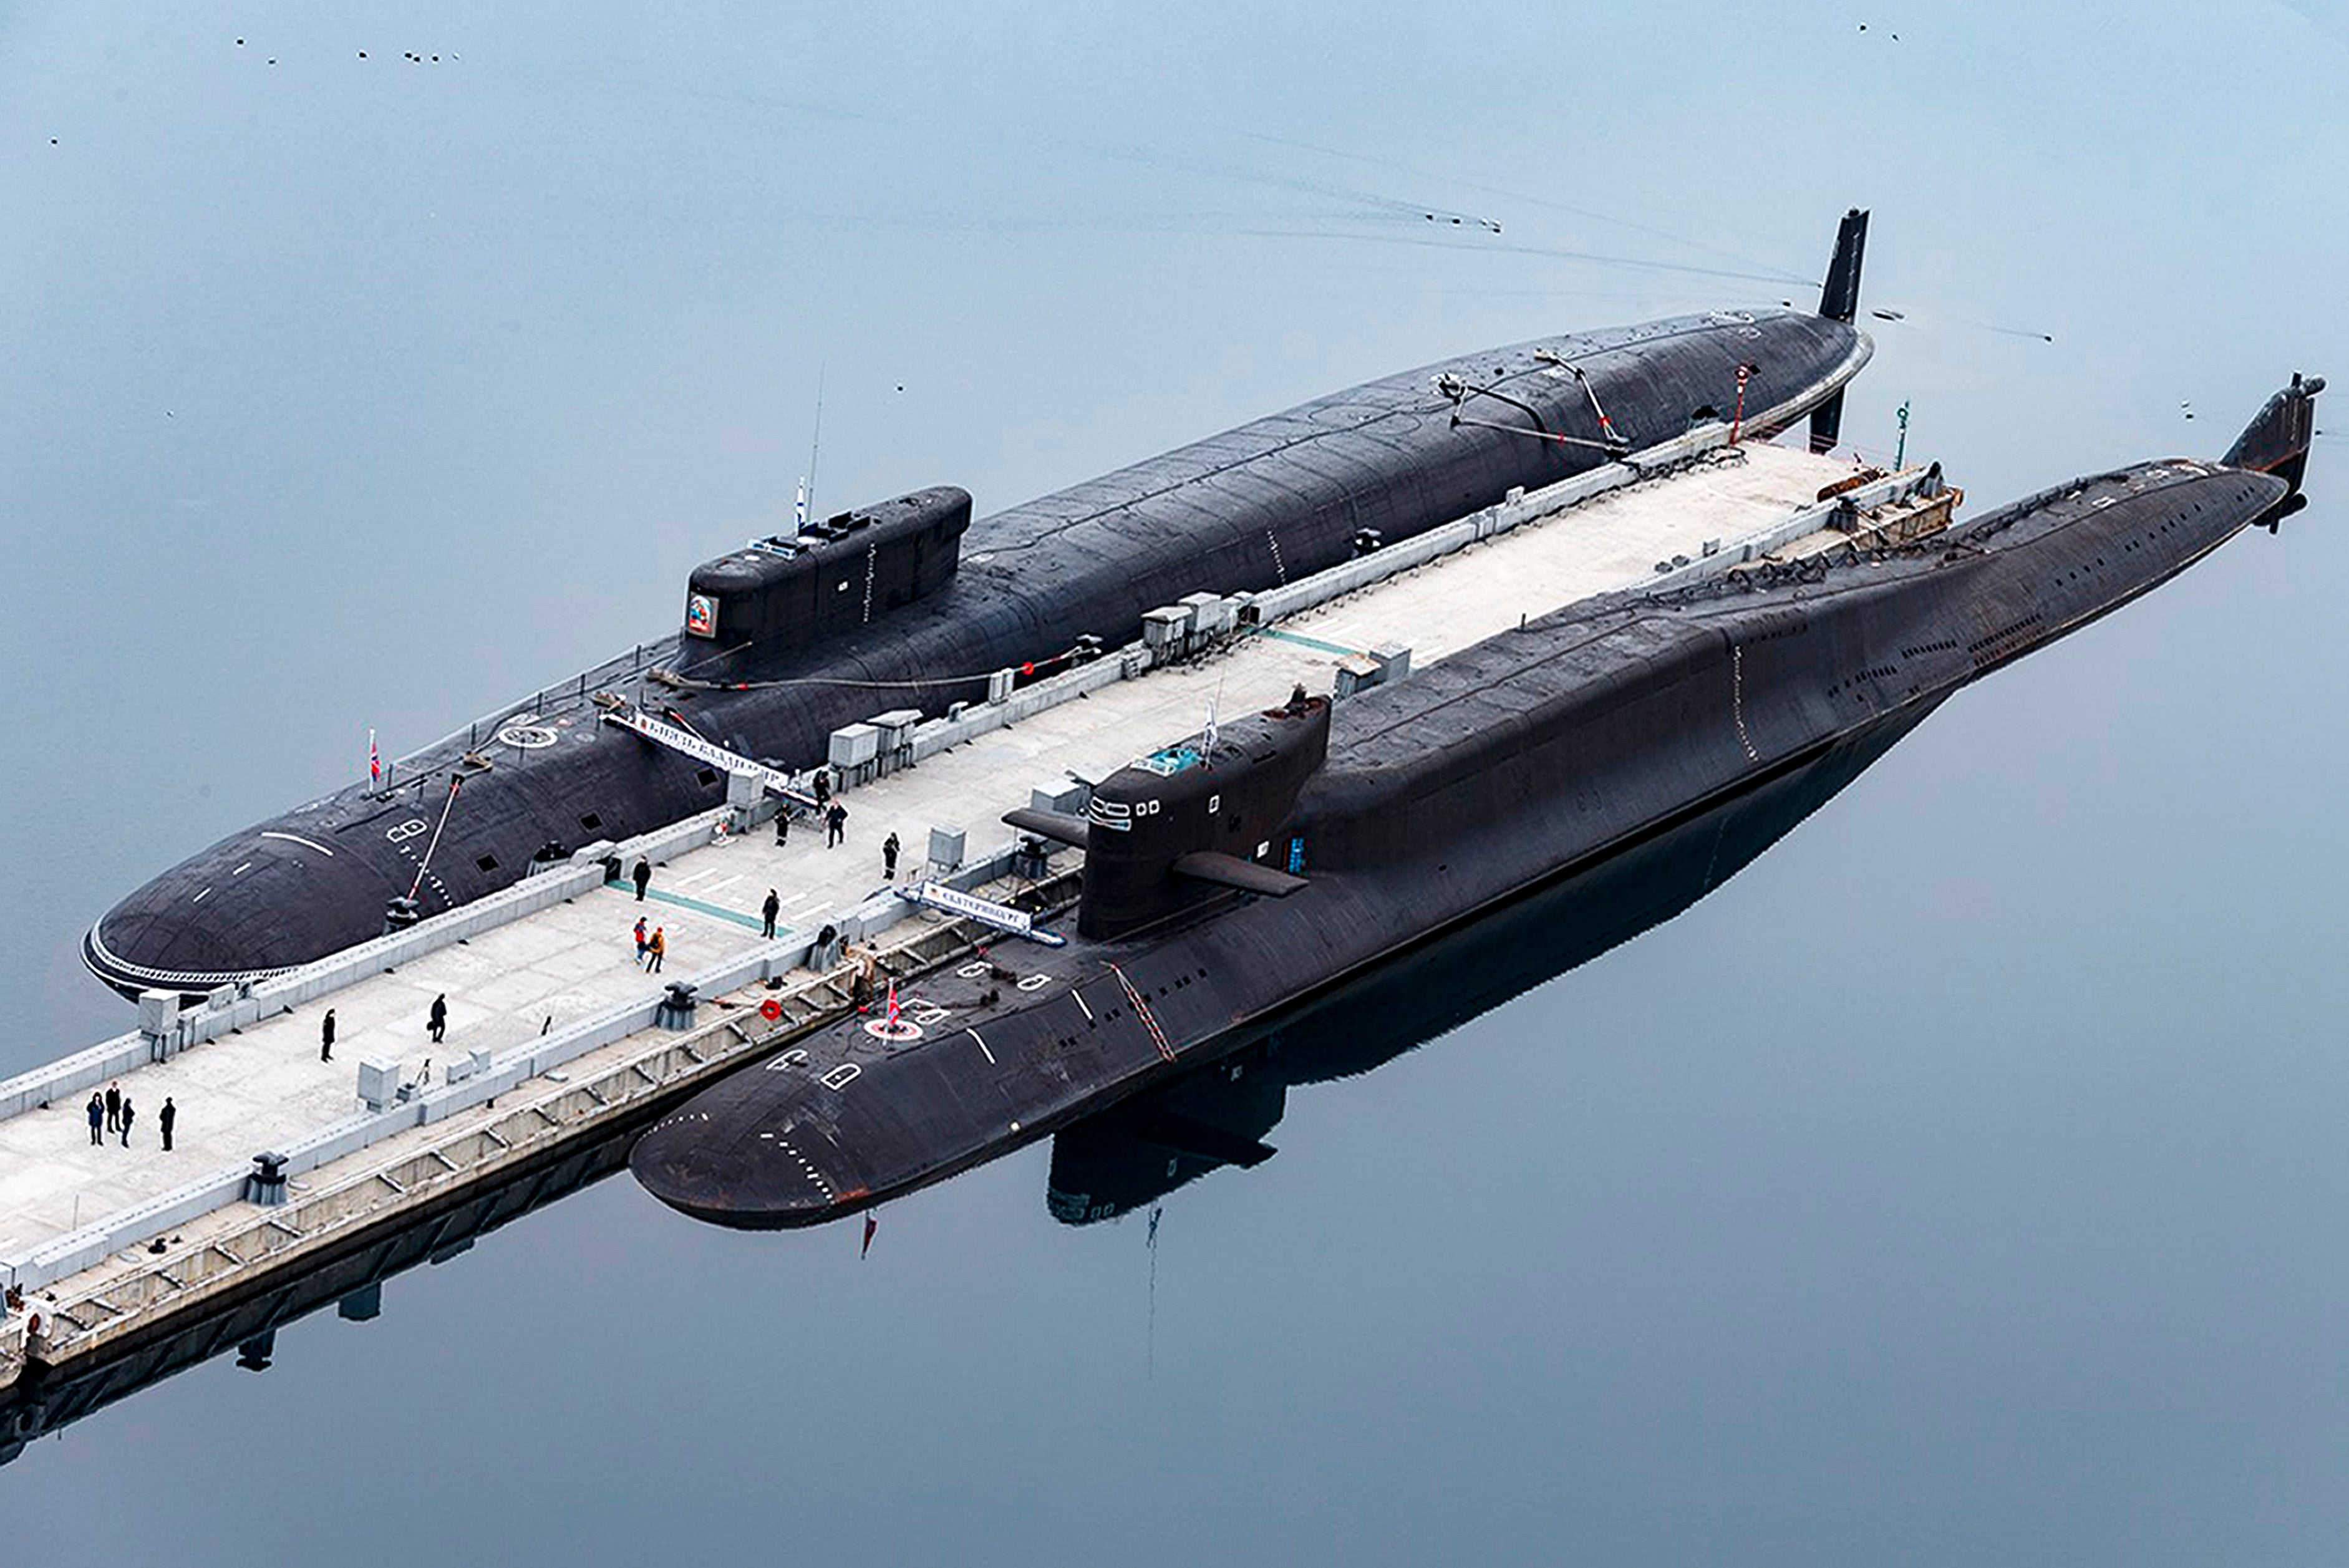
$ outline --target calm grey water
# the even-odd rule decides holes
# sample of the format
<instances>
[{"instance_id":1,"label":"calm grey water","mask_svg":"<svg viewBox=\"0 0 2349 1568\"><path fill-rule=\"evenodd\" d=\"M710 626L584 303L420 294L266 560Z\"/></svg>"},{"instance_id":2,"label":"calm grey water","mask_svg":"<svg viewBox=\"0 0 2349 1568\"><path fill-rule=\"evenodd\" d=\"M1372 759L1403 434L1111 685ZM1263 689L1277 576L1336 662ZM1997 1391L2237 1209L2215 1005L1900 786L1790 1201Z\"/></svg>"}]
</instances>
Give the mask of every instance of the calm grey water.
<instances>
[{"instance_id":1,"label":"calm grey water","mask_svg":"<svg viewBox=\"0 0 2349 1568\"><path fill-rule=\"evenodd\" d=\"M672 622L684 572L787 509L823 377L821 507L950 480L1000 506L1315 394L1469 346L1679 310L1801 296L1847 204L1875 211L1865 303L1891 308L1846 434L1943 459L1982 505L2112 462L2217 450L2293 367L2349 375L2340 303L2349 29L2338 6L1378 7L1319 4L970 15L951 8L467 7L19 5L0 10L0 719L2 1072L124 1026L72 949L106 903L191 849L357 773L371 726L391 753ZM260 1376L218 1359L109 1408L0 1468L0 1552L15 1562L340 1560L1000 1562L2335 1562L2349 1517L2342 854L2344 514L2328 438L2303 517L1958 699L1757 865L1682 919L1371 1074L1293 1091L1268 1163L1184 1188L1162 1217L1071 1230L1047 1215L1041 1147L886 1209L869 1260L853 1227L752 1239L697 1227L610 1181L388 1287L379 1320L294 1326ZM1498 238L1422 212L1499 218Z\"/></svg>"}]
</instances>

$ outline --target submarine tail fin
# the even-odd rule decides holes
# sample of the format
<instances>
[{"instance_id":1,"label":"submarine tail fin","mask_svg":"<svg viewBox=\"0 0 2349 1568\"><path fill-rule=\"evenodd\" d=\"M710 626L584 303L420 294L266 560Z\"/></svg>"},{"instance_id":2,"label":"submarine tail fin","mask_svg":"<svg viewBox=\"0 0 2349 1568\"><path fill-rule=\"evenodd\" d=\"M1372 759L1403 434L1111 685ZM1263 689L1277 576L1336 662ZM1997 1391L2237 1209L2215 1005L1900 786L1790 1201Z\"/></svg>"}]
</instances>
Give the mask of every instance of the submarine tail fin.
<instances>
[{"instance_id":1,"label":"submarine tail fin","mask_svg":"<svg viewBox=\"0 0 2349 1568\"><path fill-rule=\"evenodd\" d=\"M1848 325L1856 320L1869 213L1863 209L1850 208L1840 222L1834 253L1823 288L1818 312L1820 317ZM1845 393L1840 387L1811 412L1809 449L1815 453L1826 453L1838 441Z\"/></svg>"},{"instance_id":2,"label":"submarine tail fin","mask_svg":"<svg viewBox=\"0 0 2349 1568\"><path fill-rule=\"evenodd\" d=\"M2323 377L2305 377L2295 372L2290 384L2269 399L2220 460L2225 464L2270 473L2287 480L2292 494L2299 492L2304 475L2308 451L2315 432L2313 421L2316 397L2326 386Z\"/></svg>"},{"instance_id":3,"label":"submarine tail fin","mask_svg":"<svg viewBox=\"0 0 2349 1568\"><path fill-rule=\"evenodd\" d=\"M1817 315L1828 319L1850 325L1856 318L1869 212L1857 208L1848 210L1840 222L1835 249L1823 289Z\"/></svg>"}]
</instances>

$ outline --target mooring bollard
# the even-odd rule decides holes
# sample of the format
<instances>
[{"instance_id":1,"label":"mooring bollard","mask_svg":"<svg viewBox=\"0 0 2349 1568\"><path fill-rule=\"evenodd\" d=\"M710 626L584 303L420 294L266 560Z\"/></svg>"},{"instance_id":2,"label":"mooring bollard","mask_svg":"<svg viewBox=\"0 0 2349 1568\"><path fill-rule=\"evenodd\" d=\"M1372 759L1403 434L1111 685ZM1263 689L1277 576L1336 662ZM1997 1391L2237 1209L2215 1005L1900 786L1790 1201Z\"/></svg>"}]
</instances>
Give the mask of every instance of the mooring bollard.
<instances>
[{"instance_id":1,"label":"mooring bollard","mask_svg":"<svg viewBox=\"0 0 2349 1568\"><path fill-rule=\"evenodd\" d=\"M283 1170L288 1157L274 1152L261 1152L253 1157L254 1169L247 1177L245 1195L247 1201L264 1206L281 1206L286 1202L286 1179Z\"/></svg>"},{"instance_id":2,"label":"mooring bollard","mask_svg":"<svg viewBox=\"0 0 2349 1568\"><path fill-rule=\"evenodd\" d=\"M692 1025L696 1005L696 985L686 982L671 982L667 987L666 995L657 1008L655 1023L658 1026L673 1030L684 1030Z\"/></svg>"}]
</instances>

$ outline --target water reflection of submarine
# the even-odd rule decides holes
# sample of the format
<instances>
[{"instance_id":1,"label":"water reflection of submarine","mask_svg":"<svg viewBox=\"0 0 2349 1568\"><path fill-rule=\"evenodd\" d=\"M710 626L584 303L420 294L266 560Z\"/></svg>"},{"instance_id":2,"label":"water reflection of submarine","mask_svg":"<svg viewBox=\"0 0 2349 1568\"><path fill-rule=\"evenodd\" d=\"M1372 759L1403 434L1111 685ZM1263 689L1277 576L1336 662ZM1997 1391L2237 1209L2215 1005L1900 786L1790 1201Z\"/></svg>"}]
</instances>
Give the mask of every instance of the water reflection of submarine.
<instances>
[{"instance_id":1,"label":"water reflection of submarine","mask_svg":"<svg viewBox=\"0 0 2349 1568\"><path fill-rule=\"evenodd\" d=\"M1255 1167L1276 1152L1264 1140L1283 1118L1288 1088L1366 1073L1684 912L1818 810L1927 715L1905 710L1899 715L1708 811L1688 817L1579 874L1554 883L1490 917L1437 939L1269 1028L1237 1038L1232 1050L1191 1074L1061 1130L1053 1140L1046 1202L1053 1217L1071 1225L1117 1218L1224 1166Z\"/></svg>"}]
</instances>

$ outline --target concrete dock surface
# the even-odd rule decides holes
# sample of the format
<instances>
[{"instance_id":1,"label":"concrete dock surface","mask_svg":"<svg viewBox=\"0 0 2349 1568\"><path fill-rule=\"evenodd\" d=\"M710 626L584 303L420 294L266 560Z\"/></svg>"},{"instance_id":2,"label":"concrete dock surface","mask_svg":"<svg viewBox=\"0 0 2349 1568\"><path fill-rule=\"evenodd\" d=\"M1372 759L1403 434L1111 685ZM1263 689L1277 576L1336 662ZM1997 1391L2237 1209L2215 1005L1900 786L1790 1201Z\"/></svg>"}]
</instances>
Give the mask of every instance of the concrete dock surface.
<instances>
[{"instance_id":1,"label":"concrete dock surface","mask_svg":"<svg viewBox=\"0 0 2349 1568\"><path fill-rule=\"evenodd\" d=\"M551 1031L660 996L665 987L792 940L886 892L879 845L893 831L904 845L898 878L918 877L933 826L966 829L974 855L1012 838L1000 813L1029 803L1031 787L1100 777L1225 715L1279 705L1294 686L1328 693L1341 665L1380 647L1405 646L1420 667L1568 602L1647 582L1771 533L1851 469L1790 447L1750 444L1597 497L1229 639L1203 655L1102 685L844 791L846 843L827 849L821 822L799 820L781 847L768 827L699 841L660 864L644 903L626 883L602 885L120 1076L138 1113L128 1149L112 1130L90 1144L84 1091L0 1121L0 1259L21 1258L109 1213L130 1211L355 1116L360 1062L388 1058L419 1086L440 1081L448 1064L477 1049L506 1054ZM595 1114L571 1088L630 1061L667 1062L636 1076L666 1083L707 1061L709 1050L675 1057L676 1032L647 1031L606 1045L476 1108L395 1135L295 1180L294 1203L378 1173L368 1202L396 1204L411 1184L390 1173L436 1149L435 1181L468 1164L458 1142L532 1106L572 1102L574 1110L540 1118L550 1128ZM270 1223L267 1210L243 1199L170 1228L173 1254ZM107 1280L152 1266L143 1246L37 1290L50 1304L92 1298ZM666 972L648 975L637 965L630 929L640 914L667 934ZM794 990L836 1007L838 974L792 975ZM771 887L781 900L781 939L762 937L761 905ZM445 1042L427 1038L428 1008L441 995L449 1005ZM338 1022L333 1061L320 1060L320 1022L331 1006ZM159 1114L168 1096L176 1105L175 1149L161 1150ZM499 1134L460 1147L490 1155L512 1141ZM736 985L734 1001L754 1009L763 992ZM905 907L915 933L943 920ZM12 1375L0 1336L0 1382ZM243 1268L250 1249L223 1248Z\"/></svg>"}]
</instances>

